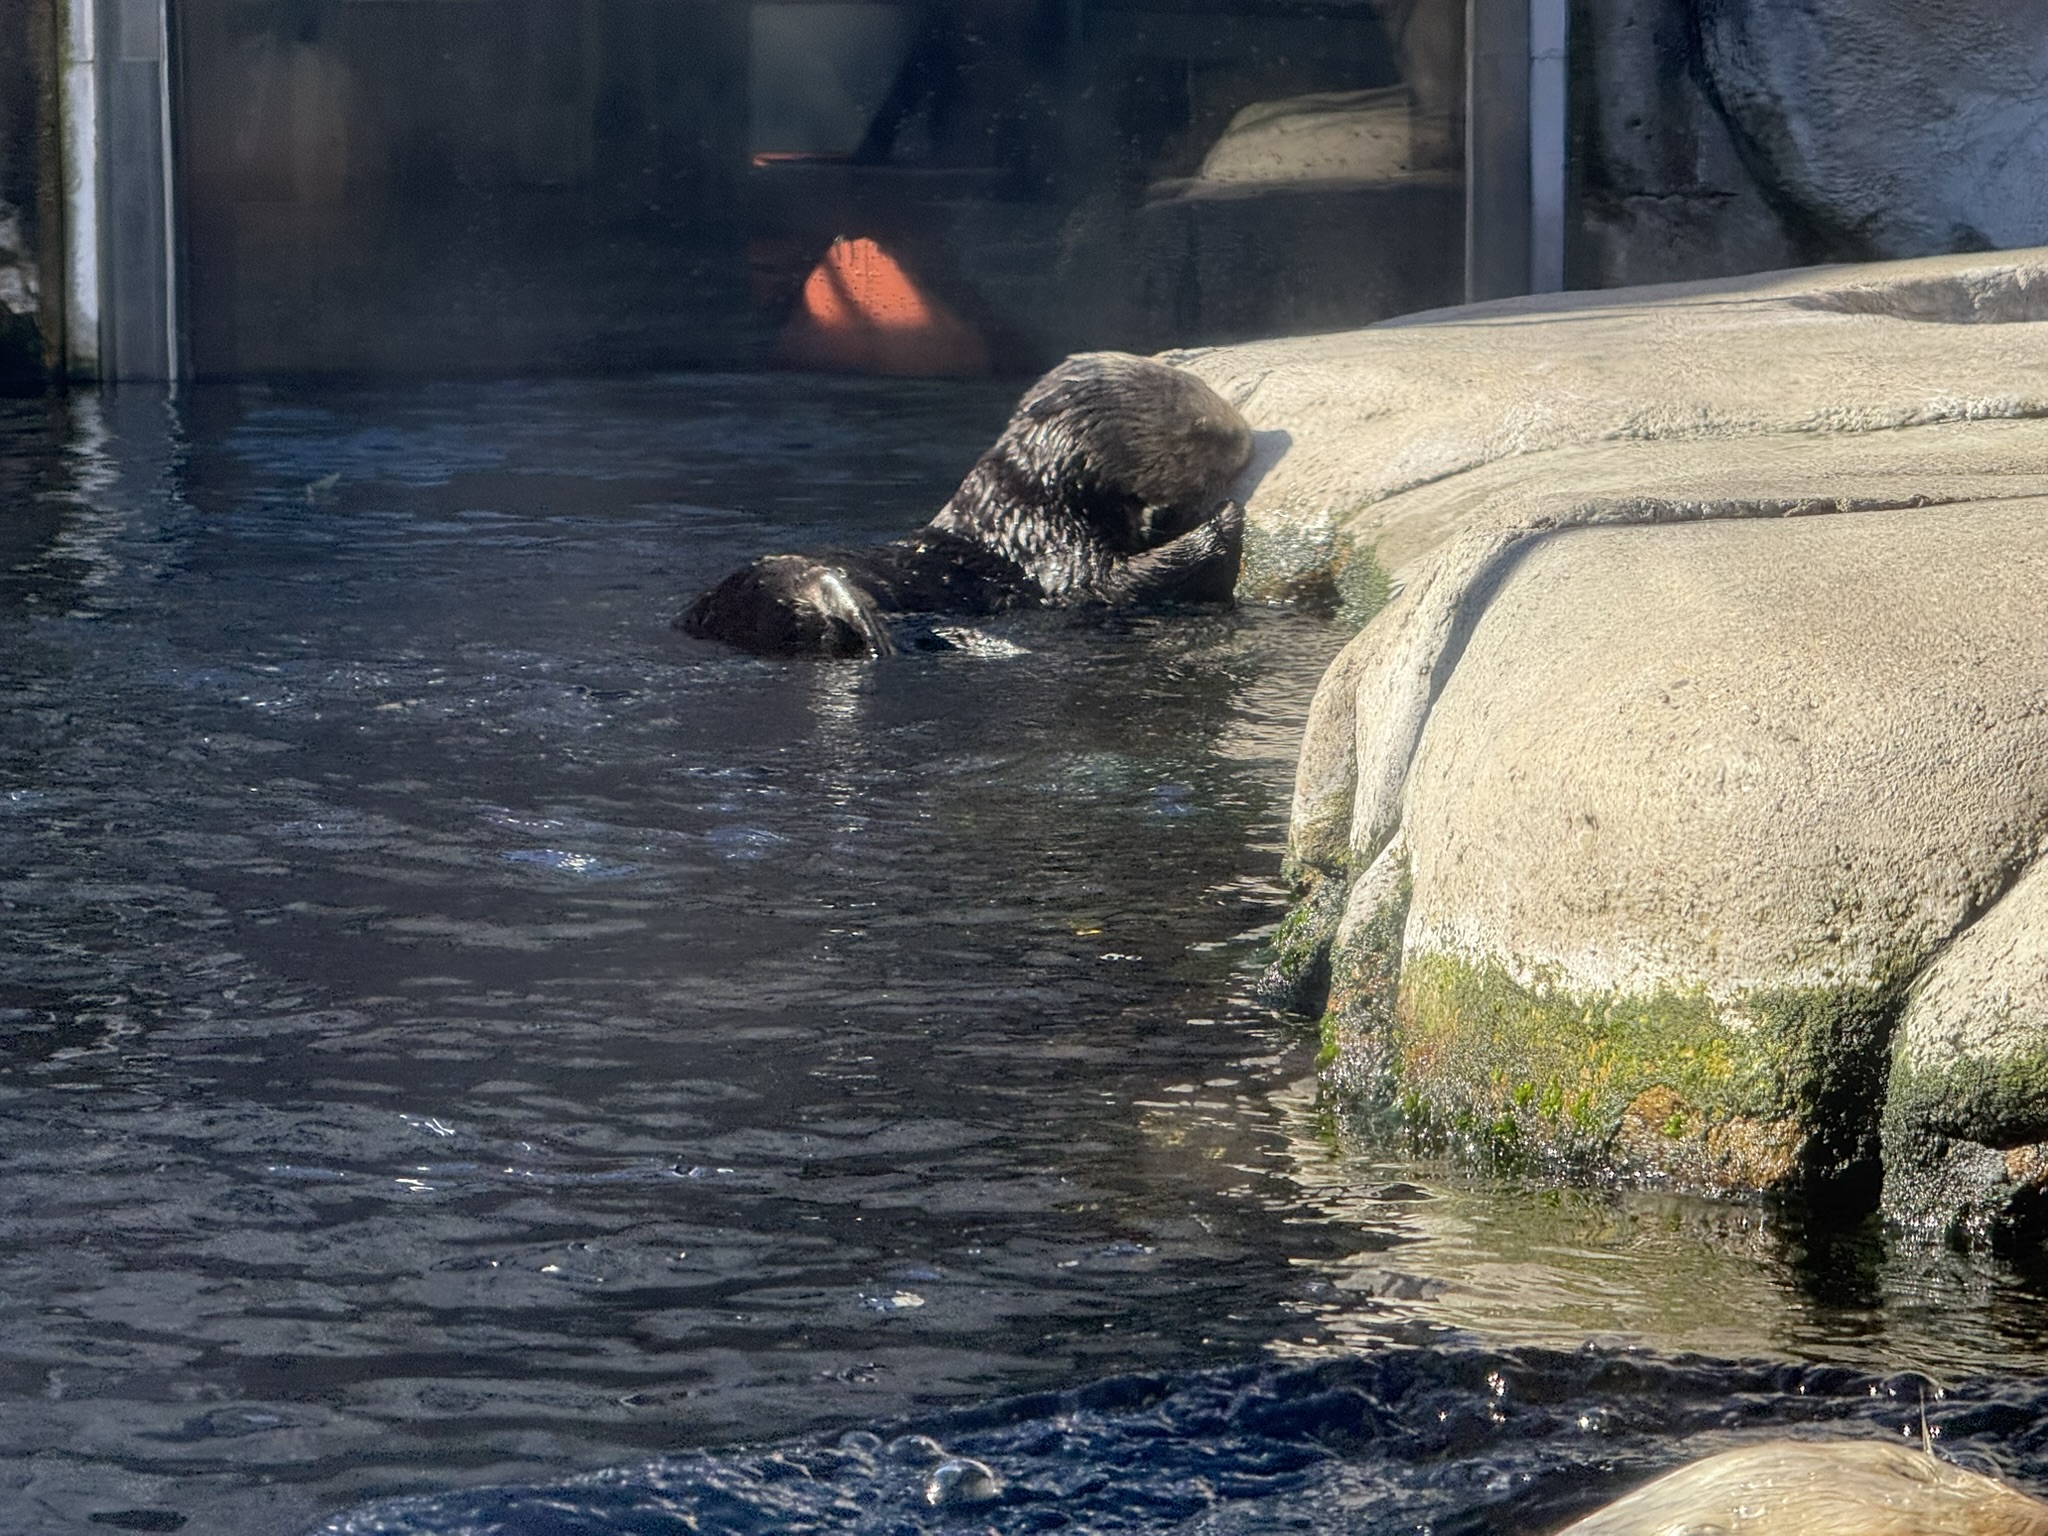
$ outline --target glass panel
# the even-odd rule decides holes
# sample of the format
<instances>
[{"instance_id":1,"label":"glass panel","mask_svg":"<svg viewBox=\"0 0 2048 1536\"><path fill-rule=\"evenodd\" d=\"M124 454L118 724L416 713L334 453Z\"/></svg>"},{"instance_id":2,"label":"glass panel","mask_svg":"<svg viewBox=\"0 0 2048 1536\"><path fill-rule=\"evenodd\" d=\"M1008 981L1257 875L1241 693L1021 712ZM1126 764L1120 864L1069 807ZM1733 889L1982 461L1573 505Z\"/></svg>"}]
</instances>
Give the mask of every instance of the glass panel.
<instances>
[{"instance_id":1,"label":"glass panel","mask_svg":"<svg viewBox=\"0 0 2048 1536\"><path fill-rule=\"evenodd\" d=\"M942 372L1033 369L1070 350L1109 346L1143 349L1352 325L1458 299L1462 284L1462 0L911 0L898 4L741 3L737 0L179 0L180 123L193 361L200 373L446 371L788 365Z\"/></svg>"},{"instance_id":2,"label":"glass panel","mask_svg":"<svg viewBox=\"0 0 2048 1536\"><path fill-rule=\"evenodd\" d=\"M832 2L823 4L756 5L752 11L749 68L750 146L755 164L779 158L848 157L858 149L904 67L912 40L907 6Z\"/></svg>"}]
</instances>

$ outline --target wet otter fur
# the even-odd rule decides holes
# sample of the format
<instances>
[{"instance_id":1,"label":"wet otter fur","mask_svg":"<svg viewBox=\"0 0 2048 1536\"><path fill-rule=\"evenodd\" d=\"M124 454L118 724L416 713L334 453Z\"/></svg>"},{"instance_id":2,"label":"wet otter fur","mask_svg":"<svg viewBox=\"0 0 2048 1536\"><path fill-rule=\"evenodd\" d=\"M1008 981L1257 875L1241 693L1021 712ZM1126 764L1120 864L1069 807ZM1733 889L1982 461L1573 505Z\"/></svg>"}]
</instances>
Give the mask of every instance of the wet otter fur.
<instances>
[{"instance_id":1,"label":"wet otter fur","mask_svg":"<svg viewBox=\"0 0 2048 1536\"><path fill-rule=\"evenodd\" d=\"M762 557L705 592L675 622L686 632L760 654L877 655L899 649L891 615L988 616L1018 607L1101 603L1119 607L1230 600L1240 564L1244 514L1223 494L1250 457L1250 431L1237 412L1197 378L1166 365L1121 353L1092 353L1069 358L1028 389L1003 432L928 526L908 538L859 550Z\"/></svg>"}]
</instances>

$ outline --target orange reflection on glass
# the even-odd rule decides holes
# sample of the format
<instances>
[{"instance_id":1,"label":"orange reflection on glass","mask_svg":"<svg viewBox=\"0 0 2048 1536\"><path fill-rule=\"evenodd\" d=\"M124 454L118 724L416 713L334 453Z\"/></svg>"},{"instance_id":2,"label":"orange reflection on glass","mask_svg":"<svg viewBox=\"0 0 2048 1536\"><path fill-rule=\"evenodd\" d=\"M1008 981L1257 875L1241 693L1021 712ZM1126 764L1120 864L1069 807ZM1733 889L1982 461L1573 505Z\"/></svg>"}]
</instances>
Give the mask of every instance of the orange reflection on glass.
<instances>
[{"instance_id":1,"label":"orange reflection on glass","mask_svg":"<svg viewBox=\"0 0 2048 1536\"><path fill-rule=\"evenodd\" d=\"M955 376L987 372L990 360L984 338L940 301L924 293L893 257L871 238L836 239L804 283L799 306L782 335L783 358L795 366L828 370L914 376Z\"/></svg>"}]
</instances>

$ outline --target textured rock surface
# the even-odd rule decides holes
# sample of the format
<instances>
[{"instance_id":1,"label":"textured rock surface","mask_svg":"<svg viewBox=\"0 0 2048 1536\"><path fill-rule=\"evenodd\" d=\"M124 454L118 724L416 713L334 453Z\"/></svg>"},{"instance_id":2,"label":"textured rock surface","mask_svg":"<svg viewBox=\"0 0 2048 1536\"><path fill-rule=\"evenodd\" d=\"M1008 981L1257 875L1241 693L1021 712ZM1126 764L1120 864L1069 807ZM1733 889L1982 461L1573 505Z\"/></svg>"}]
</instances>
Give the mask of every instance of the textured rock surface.
<instances>
[{"instance_id":1,"label":"textured rock surface","mask_svg":"<svg viewBox=\"0 0 2048 1536\"><path fill-rule=\"evenodd\" d=\"M1875 1183L1881 1133L1894 1214L1931 1225L2007 1221L2048 1185L2048 878L2028 875L2048 830L2048 327L2033 322L2043 257L2021 252L1619 294L1591 306L1517 301L1361 333L1239 348L1190 359L1268 435L1251 505L1266 538L1254 579L1271 591L1333 569L1356 602L1392 598L1330 668L1314 704L1300 768L1289 852L1307 898L1287 936L1296 983L1327 977L1326 1062L1336 1083L1394 1099L1423 1122L1580 1171L1645 1175L1719 1189Z\"/></svg>"},{"instance_id":2,"label":"textured rock surface","mask_svg":"<svg viewBox=\"0 0 2048 1536\"><path fill-rule=\"evenodd\" d=\"M1888 0L1602 0L1573 6L1572 70L1574 197L1568 255L1569 286L1591 288L1753 271L1802 262L1908 257L2048 241L2048 10L2010 0L1960 0L1940 5Z\"/></svg>"},{"instance_id":3,"label":"textured rock surface","mask_svg":"<svg viewBox=\"0 0 2048 1536\"><path fill-rule=\"evenodd\" d=\"M1772 184L1806 221L1875 257L2027 245L2048 237L2048 8L2007 0L1821 0L1698 0L1700 44L1721 106Z\"/></svg>"},{"instance_id":4,"label":"textured rock surface","mask_svg":"<svg viewBox=\"0 0 2048 1536\"><path fill-rule=\"evenodd\" d=\"M1754 1187L1853 1174L1875 1161L1887 1038L1908 981L1996 900L2048 833L2048 654L2048 499L1838 516L1574 530L1529 540L1504 561L1428 714L1397 797L1362 827L1397 818L1409 866L1397 1010L1354 1020L1372 1057L1391 1061L1405 1093L1577 1165L1602 1163L1704 1183ZM1967 1014L1982 991L1972 970L1957 978ZM2003 1131L2002 1104L1981 1110Z\"/></svg>"},{"instance_id":5,"label":"textured rock surface","mask_svg":"<svg viewBox=\"0 0 2048 1536\"><path fill-rule=\"evenodd\" d=\"M1567 287L1589 288L1698 279L1856 256L1787 223L1785 201L1761 184L1723 113L1702 53L1693 0L1604 0L1574 6L1571 99L1575 103L1572 154L1578 176L1567 251Z\"/></svg>"},{"instance_id":6,"label":"textured rock surface","mask_svg":"<svg viewBox=\"0 0 2048 1536\"><path fill-rule=\"evenodd\" d=\"M1326 180L1384 181L1402 178L1414 172L1413 100L1409 92L1398 87L1363 91L1315 94L1252 105L1237 113L1203 160L1197 179L1213 183L1251 185Z\"/></svg>"},{"instance_id":7,"label":"textured rock surface","mask_svg":"<svg viewBox=\"0 0 2048 1536\"><path fill-rule=\"evenodd\" d=\"M1269 596L1330 576L1353 605L1368 610L1409 565L1464 529L1496 517L1501 496L1711 496L1735 441L1776 461L1734 484L1736 495L1957 498L1971 488L1943 481L2048 465L2033 419L2048 415L2048 354L2031 319L2048 316L2048 251L2030 251L1807 269L1691 284L1535 297L1433 312L1354 331L1171 354L1236 404L1261 436L1240 494L1249 515L1246 592ZM2001 446L1943 438L1926 463L1890 429L1994 420L2029 424ZM1526 461L1534 454L1558 455L1537 475Z\"/></svg>"}]
</instances>

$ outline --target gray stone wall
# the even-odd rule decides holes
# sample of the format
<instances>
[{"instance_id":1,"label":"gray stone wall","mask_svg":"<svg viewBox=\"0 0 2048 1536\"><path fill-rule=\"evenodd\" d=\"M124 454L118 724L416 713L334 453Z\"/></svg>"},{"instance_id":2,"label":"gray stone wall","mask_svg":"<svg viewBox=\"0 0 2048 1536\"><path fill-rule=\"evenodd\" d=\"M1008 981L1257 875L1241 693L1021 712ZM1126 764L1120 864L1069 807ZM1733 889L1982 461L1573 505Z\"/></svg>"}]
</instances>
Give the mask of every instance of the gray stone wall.
<instances>
[{"instance_id":1,"label":"gray stone wall","mask_svg":"<svg viewBox=\"0 0 2048 1536\"><path fill-rule=\"evenodd\" d=\"M1960 0L1939 6L1887 0L1576 0L1573 17L1572 141L1576 216L1569 234L1568 285L1577 288L1691 279L1827 261L1907 257L2048 243L2048 9L2001 0Z\"/></svg>"},{"instance_id":2,"label":"gray stone wall","mask_svg":"<svg viewBox=\"0 0 2048 1536\"><path fill-rule=\"evenodd\" d=\"M1578 0L1573 13L1571 97L1575 219L1568 231L1567 286L1581 289L1693 279L1791 266L1836 255L1824 242L1801 241L1751 169L1721 108L1702 51L1696 0Z\"/></svg>"}]
</instances>

